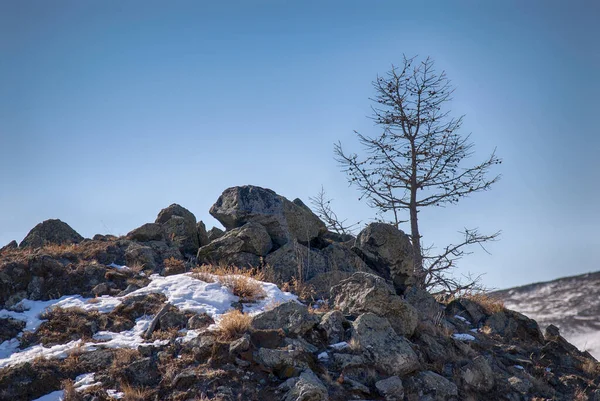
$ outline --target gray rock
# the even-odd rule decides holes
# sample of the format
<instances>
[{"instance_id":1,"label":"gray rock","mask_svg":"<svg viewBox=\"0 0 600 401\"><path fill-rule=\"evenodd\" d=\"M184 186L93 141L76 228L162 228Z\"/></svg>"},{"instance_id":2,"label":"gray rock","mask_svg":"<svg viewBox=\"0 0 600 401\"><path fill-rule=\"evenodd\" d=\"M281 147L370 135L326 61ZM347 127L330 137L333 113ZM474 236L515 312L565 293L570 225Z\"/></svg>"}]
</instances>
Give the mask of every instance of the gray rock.
<instances>
[{"instance_id":1,"label":"gray rock","mask_svg":"<svg viewBox=\"0 0 600 401\"><path fill-rule=\"evenodd\" d=\"M484 320L484 325L488 327L491 333L499 335L506 338L516 338L527 341L534 341L544 345L545 340L536 321L527 317L520 313L510 310L506 310L493 314Z\"/></svg>"},{"instance_id":2,"label":"gray rock","mask_svg":"<svg viewBox=\"0 0 600 401\"><path fill-rule=\"evenodd\" d=\"M424 290L414 286L412 286L407 288L404 294L404 299L417 310L420 321L421 320L435 321L442 313L442 307L430 293Z\"/></svg>"},{"instance_id":3,"label":"gray rock","mask_svg":"<svg viewBox=\"0 0 600 401\"><path fill-rule=\"evenodd\" d=\"M184 313L176 309L173 309L163 314L159 319L159 326L161 330L166 330L174 328L181 329L186 327L187 319Z\"/></svg>"},{"instance_id":4,"label":"gray rock","mask_svg":"<svg viewBox=\"0 0 600 401\"><path fill-rule=\"evenodd\" d=\"M352 338L355 340L362 351L372 362L374 366L384 372L394 375L404 375L413 372L419 368L419 362L416 354L407 340L396 333L386 318L380 317L372 313L366 313L359 316L353 324L353 333Z\"/></svg>"},{"instance_id":5,"label":"gray rock","mask_svg":"<svg viewBox=\"0 0 600 401\"><path fill-rule=\"evenodd\" d=\"M209 243L219 238L224 235L225 232L217 227L212 227L207 233L208 241Z\"/></svg>"},{"instance_id":6,"label":"gray rock","mask_svg":"<svg viewBox=\"0 0 600 401\"><path fill-rule=\"evenodd\" d=\"M295 199L292 203L282 196L279 197L283 199L283 211L287 226L292 237L301 242L307 244L314 239L326 233L327 231L326 225L299 199Z\"/></svg>"},{"instance_id":7,"label":"gray rock","mask_svg":"<svg viewBox=\"0 0 600 401\"><path fill-rule=\"evenodd\" d=\"M325 259L318 250L311 249L299 243L293 241L288 243L271 253L265 258L265 262L274 270L278 280L285 282L289 281L293 278L299 278L306 282L314 278L327 271L328 267Z\"/></svg>"},{"instance_id":8,"label":"gray rock","mask_svg":"<svg viewBox=\"0 0 600 401\"><path fill-rule=\"evenodd\" d=\"M302 335L319 323L319 318L315 315L308 312L307 307L294 301L290 301L279 305L270 310L266 311L254 316L251 323L252 328L260 330L277 329L282 329L286 334L297 335Z\"/></svg>"},{"instance_id":9,"label":"gray rock","mask_svg":"<svg viewBox=\"0 0 600 401\"><path fill-rule=\"evenodd\" d=\"M18 247L18 243L14 240L13 240L6 245L4 247L0 248L0 254L1 254L10 250L17 249Z\"/></svg>"},{"instance_id":10,"label":"gray rock","mask_svg":"<svg viewBox=\"0 0 600 401\"><path fill-rule=\"evenodd\" d=\"M481 391L486 392L491 390L494 386L494 376L491 367L483 356L478 356L461 368L460 376L467 388L477 391Z\"/></svg>"},{"instance_id":11,"label":"gray rock","mask_svg":"<svg viewBox=\"0 0 600 401\"><path fill-rule=\"evenodd\" d=\"M294 386L285 396L284 401L325 401L329 399L327 388L315 374L310 369L306 369L300 375Z\"/></svg>"},{"instance_id":12,"label":"gray rock","mask_svg":"<svg viewBox=\"0 0 600 401\"><path fill-rule=\"evenodd\" d=\"M412 377L406 381L406 388L413 392L426 396L418 399L428 399L434 401L445 401L454 397L457 397L458 391L456 385L444 377L432 371L423 371Z\"/></svg>"},{"instance_id":13,"label":"gray rock","mask_svg":"<svg viewBox=\"0 0 600 401\"><path fill-rule=\"evenodd\" d=\"M331 344L339 343L345 339L344 337L345 329L344 325L349 324L340 311L334 310L324 314L318 327L323 330L327 338L328 343Z\"/></svg>"},{"instance_id":14,"label":"gray rock","mask_svg":"<svg viewBox=\"0 0 600 401\"><path fill-rule=\"evenodd\" d=\"M173 241L183 254L195 254L199 247L198 231L196 225L196 217L187 209L177 204L171 204L170 206L160 211L155 222L162 225L166 235L169 240Z\"/></svg>"},{"instance_id":15,"label":"gray rock","mask_svg":"<svg viewBox=\"0 0 600 401\"><path fill-rule=\"evenodd\" d=\"M201 247L207 245L210 241L208 237L208 233L206 229L206 227L203 221L198 221L197 225L196 226L198 235L199 247Z\"/></svg>"},{"instance_id":16,"label":"gray rock","mask_svg":"<svg viewBox=\"0 0 600 401\"><path fill-rule=\"evenodd\" d=\"M67 224L58 219L50 219L36 225L27 235L19 245L20 248L28 247L37 248L49 244L56 244L60 245L65 244L78 243L85 239Z\"/></svg>"},{"instance_id":17,"label":"gray rock","mask_svg":"<svg viewBox=\"0 0 600 401\"><path fill-rule=\"evenodd\" d=\"M205 313L200 313L202 314L197 314L190 317L187 323L187 328L195 330L197 329L201 329L205 328L214 323L214 321L211 316Z\"/></svg>"},{"instance_id":18,"label":"gray rock","mask_svg":"<svg viewBox=\"0 0 600 401\"><path fill-rule=\"evenodd\" d=\"M414 276L412 247L409 237L403 232L392 225L381 223L371 223L359 233L352 250L357 253L368 266L383 277L392 281L396 289L401 292L408 286L414 284Z\"/></svg>"},{"instance_id":19,"label":"gray rock","mask_svg":"<svg viewBox=\"0 0 600 401\"><path fill-rule=\"evenodd\" d=\"M404 398L404 390L403 386L402 381L398 376L392 376L386 379L375 382L375 386L380 394L384 397L386 401L402 401Z\"/></svg>"},{"instance_id":20,"label":"gray rock","mask_svg":"<svg viewBox=\"0 0 600 401\"><path fill-rule=\"evenodd\" d=\"M382 278L373 274L362 272L357 272L347 279L342 281L337 285L331 288L331 303L345 314L357 314L371 312L387 318L398 335L411 336L417 326L418 316L416 309L405 301L401 297L396 295L394 289Z\"/></svg>"},{"instance_id":21,"label":"gray rock","mask_svg":"<svg viewBox=\"0 0 600 401\"><path fill-rule=\"evenodd\" d=\"M126 238L130 240L142 242L157 241L165 241L165 233L163 228L161 224L155 223L147 223L133 230L127 234Z\"/></svg>"},{"instance_id":22,"label":"gray rock","mask_svg":"<svg viewBox=\"0 0 600 401\"><path fill-rule=\"evenodd\" d=\"M240 353L247 351L250 347L250 337L247 333L245 335L234 341L230 343L229 347L229 351L230 355L234 356Z\"/></svg>"},{"instance_id":23,"label":"gray rock","mask_svg":"<svg viewBox=\"0 0 600 401\"><path fill-rule=\"evenodd\" d=\"M228 230L239 227L250 221L260 224L265 227L276 247L286 244L292 238L308 243L313 239L326 232L326 226L307 208L293 203L271 190L254 186L240 186L226 189L210 209L210 214L218 220Z\"/></svg>"},{"instance_id":24,"label":"gray rock","mask_svg":"<svg viewBox=\"0 0 600 401\"><path fill-rule=\"evenodd\" d=\"M125 257L126 265L130 267L141 267L145 269L155 270L157 268L156 257L156 253L152 247L135 243L131 243L126 249L125 253Z\"/></svg>"},{"instance_id":25,"label":"gray rock","mask_svg":"<svg viewBox=\"0 0 600 401\"><path fill-rule=\"evenodd\" d=\"M197 253L198 263L235 265L249 267L257 267L261 265L260 257L266 255L272 247L271 239L263 226L252 222L226 232L223 236L200 248Z\"/></svg>"},{"instance_id":26,"label":"gray rock","mask_svg":"<svg viewBox=\"0 0 600 401\"><path fill-rule=\"evenodd\" d=\"M156 364L151 357L147 357L134 362L126 367L123 372L129 383L140 386L149 386L156 385L160 379L160 375Z\"/></svg>"},{"instance_id":27,"label":"gray rock","mask_svg":"<svg viewBox=\"0 0 600 401\"><path fill-rule=\"evenodd\" d=\"M297 376L299 372L309 367L310 356L301 350L297 349L281 349L259 348L254 358L258 363L268 370L271 370L281 378L287 378Z\"/></svg>"},{"instance_id":28,"label":"gray rock","mask_svg":"<svg viewBox=\"0 0 600 401\"><path fill-rule=\"evenodd\" d=\"M178 216L172 216L168 221L162 224L167 239L173 243L178 248L182 254L194 255L197 251L199 247L199 243L196 224L186 220L182 217Z\"/></svg>"},{"instance_id":29,"label":"gray rock","mask_svg":"<svg viewBox=\"0 0 600 401\"><path fill-rule=\"evenodd\" d=\"M478 325L486 316L486 314L481 306L475 302L469 299L465 298L460 298L450 302L446 308L446 313L450 316L458 315L463 317L467 319L474 325Z\"/></svg>"}]
</instances>

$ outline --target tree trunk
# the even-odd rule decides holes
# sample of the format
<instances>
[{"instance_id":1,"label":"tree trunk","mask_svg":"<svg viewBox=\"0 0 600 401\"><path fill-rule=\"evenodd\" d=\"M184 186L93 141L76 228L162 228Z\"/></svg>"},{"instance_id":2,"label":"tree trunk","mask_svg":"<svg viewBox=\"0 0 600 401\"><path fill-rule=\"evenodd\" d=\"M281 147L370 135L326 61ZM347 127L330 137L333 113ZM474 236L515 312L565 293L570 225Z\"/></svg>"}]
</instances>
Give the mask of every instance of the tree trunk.
<instances>
[{"instance_id":1,"label":"tree trunk","mask_svg":"<svg viewBox=\"0 0 600 401\"><path fill-rule=\"evenodd\" d=\"M416 203L416 190L411 192L410 216L411 230L411 239L413 251L413 261L414 273L417 278L417 284L419 287L423 287L425 277L423 269L423 258L418 223L418 217Z\"/></svg>"}]
</instances>

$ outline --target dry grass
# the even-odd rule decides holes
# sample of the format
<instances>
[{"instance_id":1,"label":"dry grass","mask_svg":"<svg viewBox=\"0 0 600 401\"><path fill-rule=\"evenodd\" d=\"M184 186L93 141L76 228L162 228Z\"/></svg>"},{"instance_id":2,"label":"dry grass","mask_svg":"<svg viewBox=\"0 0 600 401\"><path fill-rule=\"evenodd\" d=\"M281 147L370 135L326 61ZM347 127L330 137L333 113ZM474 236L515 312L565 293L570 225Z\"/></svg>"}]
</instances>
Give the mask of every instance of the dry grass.
<instances>
[{"instance_id":1,"label":"dry grass","mask_svg":"<svg viewBox=\"0 0 600 401\"><path fill-rule=\"evenodd\" d=\"M76 391L73 380L68 379L63 381L62 382L63 395L61 399L61 400L66 401L82 401L83 397Z\"/></svg>"},{"instance_id":2,"label":"dry grass","mask_svg":"<svg viewBox=\"0 0 600 401\"><path fill-rule=\"evenodd\" d=\"M487 314L492 314L504 311L505 309L504 303L503 301L488 294L484 293L467 293L462 297L472 301L480 305Z\"/></svg>"},{"instance_id":3,"label":"dry grass","mask_svg":"<svg viewBox=\"0 0 600 401\"><path fill-rule=\"evenodd\" d=\"M231 290L234 295L239 297L241 302L246 303L251 302L255 302L266 297L266 293L260 284L254 279L245 276L231 275L226 276L220 276L218 279L221 284Z\"/></svg>"},{"instance_id":4,"label":"dry grass","mask_svg":"<svg viewBox=\"0 0 600 401\"><path fill-rule=\"evenodd\" d=\"M123 368L135 361L141 358L139 351L132 349L120 348L115 351L111 365L108 370L109 374L115 377L122 377Z\"/></svg>"},{"instance_id":5,"label":"dry grass","mask_svg":"<svg viewBox=\"0 0 600 401\"><path fill-rule=\"evenodd\" d=\"M136 388L126 384L121 384L121 390L124 394L123 399L125 401L145 401L149 399L152 393L152 391L148 389L140 388Z\"/></svg>"},{"instance_id":6,"label":"dry grass","mask_svg":"<svg viewBox=\"0 0 600 401\"><path fill-rule=\"evenodd\" d=\"M218 281L224 286L230 289L234 295L238 296L241 302L254 302L267 296L262 287L257 281L265 281L265 275L263 271L254 268L244 269L235 266L213 265L203 265L192 270L192 277L209 283Z\"/></svg>"},{"instance_id":7,"label":"dry grass","mask_svg":"<svg viewBox=\"0 0 600 401\"><path fill-rule=\"evenodd\" d=\"M186 271L185 270L185 262L181 260L171 257L163 261L165 268L179 271L180 270Z\"/></svg>"},{"instance_id":8,"label":"dry grass","mask_svg":"<svg viewBox=\"0 0 600 401\"><path fill-rule=\"evenodd\" d=\"M153 331L151 338L152 341L159 340L173 340L179 337L183 336L184 335L178 331L180 330L176 328L169 328L171 329L163 330L157 330Z\"/></svg>"},{"instance_id":9,"label":"dry grass","mask_svg":"<svg viewBox=\"0 0 600 401\"><path fill-rule=\"evenodd\" d=\"M234 309L223 314L221 319L219 322L219 339L225 341L230 341L238 338L248 330L252 319L250 315L242 313L238 310Z\"/></svg>"},{"instance_id":10,"label":"dry grass","mask_svg":"<svg viewBox=\"0 0 600 401\"><path fill-rule=\"evenodd\" d=\"M600 375L600 363L594 361L590 359L588 359L583 362L581 367L584 372L590 376L594 377Z\"/></svg>"},{"instance_id":11,"label":"dry grass","mask_svg":"<svg viewBox=\"0 0 600 401\"><path fill-rule=\"evenodd\" d=\"M266 281L265 269L247 268L240 268L235 266L217 265L203 265L192 269L193 274L191 275L195 278L198 273L210 274L216 276L227 276L231 275L242 276L254 279L258 281Z\"/></svg>"},{"instance_id":12,"label":"dry grass","mask_svg":"<svg viewBox=\"0 0 600 401\"><path fill-rule=\"evenodd\" d=\"M585 391L581 388L577 388L573 396L573 401L588 401L589 398L588 397Z\"/></svg>"},{"instance_id":13,"label":"dry grass","mask_svg":"<svg viewBox=\"0 0 600 401\"><path fill-rule=\"evenodd\" d=\"M301 300L306 301L314 301L314 297L316 292L313 286L304 282L303 280L293 276L289 282L285 283L281 286L281 290L287 292L291 292L297 295Z\"/></svg>"}]
</instances>

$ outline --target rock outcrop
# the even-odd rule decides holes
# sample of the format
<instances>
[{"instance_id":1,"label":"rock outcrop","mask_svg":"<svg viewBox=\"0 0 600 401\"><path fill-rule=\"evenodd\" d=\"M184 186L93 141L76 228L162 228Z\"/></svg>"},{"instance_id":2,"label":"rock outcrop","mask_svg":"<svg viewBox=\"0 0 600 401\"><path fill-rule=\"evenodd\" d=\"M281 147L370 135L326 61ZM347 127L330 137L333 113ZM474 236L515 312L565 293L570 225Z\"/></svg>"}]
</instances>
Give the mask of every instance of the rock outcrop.
<instances>
[{"instance_id":1,"label":"rock outcrop","mask_svg":"<svg viewBox=\"0 0 600 401\"><path fill-rule=\"evenodd\" d=\"M61 224L42 222L21 249L12 245L0 252L0 400L36 399L63 387L67 390L83 373L94 373L94 386L77 390L81 400L107 401L116 397L172 401L196 399L233 400L339 401L344 400L428 401L489 400L600 400L600 364L588 352L579 350L562 337L557 327L549 326L543 336L535 321L478 296L463 297L443 304L427 292L413 286L409 239L393 226L370 224L355 240L324 232L322 223L298 200L291 202L272 191L256 187L228 188L212 209L228 230L207 230L188 210L176 204L162 210L154 223L145 224L123 237L96 235L93 240L82 240ZM218 276L202 263L229 264L260 268L237 275ZM269 283L259 282L270 272L287 288L300 293L314 284L308 296L296 298ZM29 318L53 302L65 307L48 309L33 322ZM138 349L119 349L120 341L127 341ZM7 361L6 355L15 352L19 357ZM43 246L71 242L72 246ZM48 358L33 358L44 351ZM253 291L261 297L248 296Z\"/></svg>"},{"instance_id":2,"label":"rock outcrop","mask_svg":"<svg viewBox=\"0 0 600 401\"><path fill-rule=\"evenodd\" d=\"M58 219L49 219L35 226L27 235L19 245L19 247L24 248L24 247L37 248L52 244L58 245L78 243L85 239L67 224Z\"/></svg>"},{"instance_id":3,"label":"rock outcrop","mask_svg":"<svg viewBox=\"0 0 600 401\"><path fill-rule=\"evenodd\" d=\"M399 292L403 292L406 287L414 283L414 275L412 249L409 237L403 232L390 224L378 223L371 223L358 234L356 242L352 250L358 254L369 267L382 277L392 281Z\"/></svg>"},{"instance_id":4,"label":"rock outcrop","mask_svg":"<svg viewBox=\"0 0 600 401\"><path fill-rule=\"evenodd\" d=\"M166 236L166 238L173 242L180 250L184 254L195 255L199 247L199 237L196 218L192 212L177 204L173 204L168 207L160 211L155 222L161 225Z\"/></svg>"},{"instance_id":5,"label":"rock outcrop","mask_svg":"<svg viewBox=\"0 0 600 401\"><path fill-rule=\"evenodd\" d=\"M418 317L416 309L397 295L391 285L382 278L373 274L361 272L357 272L350 277L331 288L331 301L334 306L344 313L357 314L371 312L379 316L386 317L398 335L411 337L418 323Z\"/></svg>"},{"instance_id":6,"label":"rock outcrop","mask_svg":"<svg viewBox=\"0 0 600 401\"><path fill-rule=\"evenodd\" d=\"M308 243L326 232L326 227L311 210L300 202L293 203L271 190L254 186L240 186L226 189L210 209L210 214L218 220L228 230L240 227L248 222L253 222L264 226L271 238L276 248L286 244L294 239L301 242Z\"/></svg>"}]
</instances>

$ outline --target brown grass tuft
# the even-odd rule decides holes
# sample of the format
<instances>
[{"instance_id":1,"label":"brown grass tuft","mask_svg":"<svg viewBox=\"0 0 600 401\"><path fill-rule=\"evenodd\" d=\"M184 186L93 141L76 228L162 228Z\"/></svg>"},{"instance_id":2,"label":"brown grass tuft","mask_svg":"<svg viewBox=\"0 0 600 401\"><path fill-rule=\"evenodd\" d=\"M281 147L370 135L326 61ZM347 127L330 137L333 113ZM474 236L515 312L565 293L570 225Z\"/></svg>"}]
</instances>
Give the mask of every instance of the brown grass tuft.
<instances>
[{"instance_id":1,"label":"brown grass tuft","mask_svg":"<svg viewBox=\"0 0 600 401\"><path fill-rule=\"evenodd\" d=\"M595 360L588 359L583 362L581 367L584 372L590 376L594 377L599 376L600 376L600 363L593 361Z\"/></svg>"},{"instance_id":2,"label":"brown grass tuft","mask_svg":"<svg viewBox=\"0 0 600 401\"><path fill-rule=\"evenodd\" d=\"M234 295L239 297L241 302L245 303L250 302L255 302L266 297L266 294L261 285L255 280L246 276L230 275L225 276L220 276L219 281L222 285L230 289Z\"/></svg>"},{"instance_id":3,"label":"brown grass tuft","mask_svg":"<svg viewBox=\"0 0 600 401\"><path fill-rule=\"evenodd\" d=\"M179 337L183 336L184 335L178 331L180 330L176 328L169 328L171 329L163 330L157 330L153 331L151 338L152 341L159 340L173 340Z\"/></svg>"},{"instance_id":4,"label":"brown grass tuft","mask_svg":"<svg viewBox=\"0 0 600 401\"><path fill-rule=\"evenodd\" d=\"M140 388L136 388L131 386L127 384L121 384L121 390L124 394L123 399L125 401L145 401L149 399L152 393L152 391L148 389Z\"/></svg>"},{"instance_id":5,"label":"brown grass tuft","mask_svg":"<svg viewBox=\"0 0 600 401\"><path fill-rule=\"evenodd\" d=\"M487 314L492 314L504 311L505 309L504 303L503 301L488 294L484 293L469 293L462 296L480 305Z\"/></svg>"},{"instance_id":6,"label":"brown grass tuft","mask_svg":"<svg viewBox=\"0 0 600 401\"><path fill-rule=\"evenodd\" d=\"M63 381L62 382L63 395L61 399L61 400L66 401L82 401L83 397L76 391L73 380L68 379Z\"/></svg>"},{"instance_id":7,"label":"brown grass tuft","mask_svg":"<svg viewBox=\"0 0 600 401\"><path fill-rule=\"evenodd\" d=\"M263 271L253 268L243 269L235 266L215 265L203 265L192 270L192 277L209 283L218 281L224 286L232 290L233 294L239 297L241 302L254 302L267 296L258 281L265 281L265 276Z\"/></svg>"},{"instance_id":8,"label":"brown grass tuft","mask_svg":"<svg viewBox=\"0 0 600 401\"><path fill-rule=\"evenodd\" d=\"M250 315L243 313L236 309L229 311L222 315L221 319L219 322L219 339L226 341L237 339L248 330L252 319Z\"/></svg>"},{"instance_id":9,"label":"brown grass tuft","mask_svg":"<svg viewBox=\"0 0 600 401\"><path fill-rule=\"evenodd\" d=\"M165 268L170 269L177 270L181 270L185 271L185 265L184 261L171 257L163 261Z\"/></svg>"}]
</instances>

